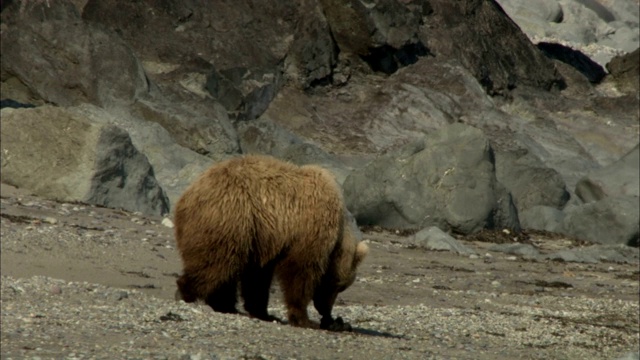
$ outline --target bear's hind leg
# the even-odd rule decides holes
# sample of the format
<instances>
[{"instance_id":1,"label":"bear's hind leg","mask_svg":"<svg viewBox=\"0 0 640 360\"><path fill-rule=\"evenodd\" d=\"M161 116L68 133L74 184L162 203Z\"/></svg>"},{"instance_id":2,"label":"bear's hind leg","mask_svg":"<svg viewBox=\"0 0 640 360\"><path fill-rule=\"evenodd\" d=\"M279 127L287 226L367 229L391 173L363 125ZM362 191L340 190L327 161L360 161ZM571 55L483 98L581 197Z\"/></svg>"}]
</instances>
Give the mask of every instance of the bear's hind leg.
<instances>
[{"instance_id":1,"label":"bear's hind leg","mask_svg":"<svg viewBox=\"0 0 640 360\"><path fill-rule=\"evenodd\" d=\"M244 307L250 316L266 321L279 321L279 319L268 314L268 310L269 293L273 277L274 269L274 264L269 264L262 268L251 268L245 271L241 278L241 293L244 300Z\"/></svg>"},{"instance_id":2,"label":"bear's hind leg","mask_svg":"<svg viewBox=\"0 0 640 360\"><path fill-rule=\"evenodd\" d=\"M207 295L204 302L211 307L214 311L224 313L237 313L236 305L237 299L237 280L230 280L216 288Z\"/></svg>"},{"instance_id":3,"label":"bear's hind leg","mask_svg":"<svg viewBox=\"0 0 640 360\"><path fill-rule=\"evenodd\" d=\"M293 326L312 328L319 328L319 324L311 321L308 316L307 308L312 299L315 284L313 282L314 277L307 269L313 266L299 266L283 263L279 267L278 276L284 296L284 299L287 306L289 324Z\"/></svg>"}]
</instances>

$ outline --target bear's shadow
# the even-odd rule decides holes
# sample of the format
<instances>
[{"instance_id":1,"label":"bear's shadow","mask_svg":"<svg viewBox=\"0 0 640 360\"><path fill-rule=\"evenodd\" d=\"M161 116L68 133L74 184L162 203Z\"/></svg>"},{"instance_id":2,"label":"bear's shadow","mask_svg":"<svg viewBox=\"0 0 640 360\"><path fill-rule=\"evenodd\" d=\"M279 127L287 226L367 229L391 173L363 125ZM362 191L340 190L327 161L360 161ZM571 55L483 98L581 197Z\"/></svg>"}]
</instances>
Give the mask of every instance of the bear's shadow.
<instances>
[{"instance_id":1,"label":"bear's shadow","mask_svg":"<svg viewBox=\"0 0 640 360\"><path fill-rule=\"evenodd\" d=\"M369 336L382 337L398 339L407 339L405 336L393 334L391 333L368 329L364 328L356 327L352 327L351 333L359 335Z\"/></svg>"},{"instance_id":2,"label":"bear's shadow","mask_svg":"<svg viewBox=\"0 0 640 360\"><path fill-rule=\"evenodd\" d=\"M358 335L389 338L398 339L403 339L408 340L407 336L393 334L391 333L369 329L357 327L352 327L351 330L345 331L333 331L324 329L319 331L326 331L334 333L341 333ZM289 325L288 321L280 318L276 316L272 316L271 322L276 323L283 325ZM251 316L243 312L239 312L238 315L251 318Z\"/></svg>"}]
</instances>

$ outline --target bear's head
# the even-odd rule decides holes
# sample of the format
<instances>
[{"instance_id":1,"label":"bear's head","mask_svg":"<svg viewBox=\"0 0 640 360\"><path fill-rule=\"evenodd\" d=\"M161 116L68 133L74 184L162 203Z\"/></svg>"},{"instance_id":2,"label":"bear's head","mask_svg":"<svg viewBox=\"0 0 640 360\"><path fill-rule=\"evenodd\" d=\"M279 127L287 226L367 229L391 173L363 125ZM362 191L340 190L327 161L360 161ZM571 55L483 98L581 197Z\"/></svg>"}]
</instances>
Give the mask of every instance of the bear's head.
<instances>
[{"instance_id":1,"label":"bear's head","mask_svg":"<svg viewBox=\"0 0 640 360\"><path fill-rule=\"evenodd\" d=\"M357 269L368 253L369 247L363 242L357 242L357 243L353 252L348 252L342 261L336 276L336 286L338 293L345 290L354 283L356 276Z\"/></svg>"},{"instance_id":2,"label":"bear's head","mask_svg":"<svg viewBox=\"0 0 640 360\"><path fill-rule=\"evenodd\" d=\"M346 289L354 283L358 266L360 265L368 253L369 248L365 243L358 240L355 234L347 222L341 244L336 249L335 257L327 270L314 294L314 306L324 319L331 319L331 312L338 294Z\"/></svg>"}]
</instances>

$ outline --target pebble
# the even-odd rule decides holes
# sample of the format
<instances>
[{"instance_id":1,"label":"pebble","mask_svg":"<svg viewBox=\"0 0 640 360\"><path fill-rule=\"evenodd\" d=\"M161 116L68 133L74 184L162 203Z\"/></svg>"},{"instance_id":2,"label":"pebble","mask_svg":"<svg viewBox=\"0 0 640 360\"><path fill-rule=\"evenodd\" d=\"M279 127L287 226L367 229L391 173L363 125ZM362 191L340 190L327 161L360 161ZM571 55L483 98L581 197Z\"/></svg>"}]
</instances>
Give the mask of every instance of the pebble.
<instances>
[{"instance_id":1,"label":"pebble","mask_svg":"<svg viewBox=\"0 0 640 360\"><path fill-rule=\"evenodd\" d=\"M162 225L169 228L173 228L174 226L173 222L168 218L164 218L162 221Z\"/></svg>"}]
</instances>

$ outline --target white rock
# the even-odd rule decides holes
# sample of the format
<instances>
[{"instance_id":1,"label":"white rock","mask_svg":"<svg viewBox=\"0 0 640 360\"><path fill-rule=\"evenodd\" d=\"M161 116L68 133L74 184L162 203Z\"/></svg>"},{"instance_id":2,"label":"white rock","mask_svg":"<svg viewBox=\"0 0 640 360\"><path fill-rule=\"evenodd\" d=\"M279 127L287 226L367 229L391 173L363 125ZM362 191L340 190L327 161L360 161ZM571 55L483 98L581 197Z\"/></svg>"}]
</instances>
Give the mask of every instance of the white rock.
<instances>
[{"instance_id":1,"label":"white rock","mask_svg":"<svg viewBox=\"0 0 640 360\"><path fill-rule=\"evenodd\" d=\"M162 224L165 226L169 228L173 228L174 226L173 222L168 218L164 218L162 221Z\"/></svg>"}]
</instances>

